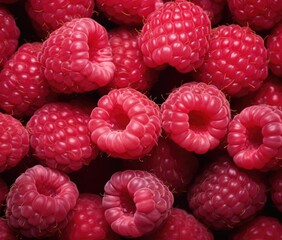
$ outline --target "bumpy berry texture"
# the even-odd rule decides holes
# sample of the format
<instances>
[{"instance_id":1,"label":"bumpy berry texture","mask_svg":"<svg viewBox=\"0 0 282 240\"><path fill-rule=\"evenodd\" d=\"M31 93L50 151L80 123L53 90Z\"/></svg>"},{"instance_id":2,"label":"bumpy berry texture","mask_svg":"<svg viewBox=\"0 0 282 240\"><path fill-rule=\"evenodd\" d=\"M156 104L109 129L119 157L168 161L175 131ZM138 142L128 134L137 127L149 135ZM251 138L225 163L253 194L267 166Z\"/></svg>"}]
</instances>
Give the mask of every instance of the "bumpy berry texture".
<instances>
[{"instance_id":1,"label":"bumpy berry texture","mask_svg":"<svg viewBox=\"0 0 282 240\"><path fill-rule=\"evenodd\" d=\"M262 209L266 202L266 187L262 176L256 176L246 172L236 166L228 156L220 156L213 160L209 165L205 167L201 173L197 175L196 180L188 191L187 198L190 208L193 214L197 219L211 227L211 228L225 230L237 227L247 221Z\"/></svg>"},{"instance_id":2,"label":"bumpy berry texture","mask_svg":"<svg viewBox=\"0 0 282 240\"><path fill-rule=\"evenodd\" d=\"M271 174L269 176L270 189L271 199L277 209L282 213L282 170L278 170L271 172Z\"/></svg>"},{"instance_id":3,"label":"bumpy berry texture","mask_svg":"<svg viewBox=\"0 0 282 240\"><path fill-rule=\"evenodd\" d=\"M67 225L72 211L75 206L79 194L76 185L69 180L68 176L61 172L40 165L36 165L33 167L28 169L17 178L11 187L7 196L6 216L10 227L21 234L26 237L41 238L55 235L63 228Z\"/></svg>"},{"instance_id":4,"label":"bumpy berry texture","mask_svg":"<svg viewBox=\"0 0 282 240\"><path fill-rule=\"evenodd\" d=\"M211 28L211 24L207 14L202 8L188 1L181 0L176 2L166 2L163 6L152 13L146 20L142 28L140 35L140 44L141 50L144 56L144 60L148 67L162 69L169 65L175 67L180 72L189 72L201 66L205 55L209 47L209 40Z\"/></svg>"},{"instance_id":5,"label":"bumpy berry texture","mask_svg":"<svg viewBox=\"0 0 282 240\"><path fill-rule=\"evenodd\" d=\"M234 20L241 25L247 25L253 29L257 31L264 30L269 30L277 23L282 19L281 10L282 12L282 6L281 1L271 0L266 1L248 0L227 0L227 4Z\"/></svg>"},{"instance_id":6,"label":"bumpy berry texture","mask_svg":"<svg viewBox=\"0 0 282 240\"><path fill-rule=\"evenodd\" d=\"M4 218L0 218L0 239L7 240L15 240L19 239L17 238L15 233L11 230L7 223L7 220Z\"/></svg>"},{"instance_id":7,"label":"bumpy berry texture","mask_svg":"<svg viewBox=\"0 0 282 240\"><path fill-rule=\"evenodd\" d=\"M61 231L60 236L60 240L79 240L83 239L88 240L116 240L120 239L118 235L113 232L110 226L106 221L104 214L104 210L102 204L102 200L101 196L94 194L85 193L78 196L77 202L67 226Z\"/></svg>"},{"instance_id":8,"label":"bumpy berry texture","mask_svg":"<svg viewBox=\"0 0 282 240\"><path fill-rule=\"evenodd\" d=\"M0 35L0 70L1 70L4 64L9 58L16 50L17 48L19 43L20 31L13 16L6 7L1 5L0 8L0 30L1 28Z\"/></svg>"},{"instance_id":9,"label":"bumpy berry texture","mask_svg":"<svg viewBox=\"0 0 282 240\"><path fill-rule=\"evenodd\" d=\"M167 135L176 143L188 151L191 151L199 154L203 154L215 148L219 145L222 138L226 135L229 122L231 118L229 102L227 100L224 94L214 86L203 83L192 82L188 82L173 90L161 106L162 118L162 126Z\"/></svg>"},{"instance_id":10,"label":"bumpy berry texture","mask_svg":"<svg viewBox=\"0 0 282 240\"><path fill-rule=\"evenodd\" d=\"M245 108L232 119L230 123L227 138L227 151L237 166L247 169L252 169L269 170L277 165L281 159L282 153L282 111L275 107L263 104L261 105L253 105Z\"/></svg>"},{"instance_id":11,"label":"bumpy berry texture","mask_svg":"<svg viewBox=\"0 0 282 240\"><path fill-rule=\"evenodd\" d=\"M112 61L112 52L109 45L107 32L105 28L93 19L89 18L77 18L63 24L60 28L53 31L43 43L41 54L39 56L39 60L42 65L43 72L50 85L59 92L67 93L92 91L109 83L112 79L115 71L115 67Z\"/></svg>"},{"instance_id":12,"label":"bumpy berry texture","mask_svg":"<svg viewBox=\"0 0 282 240\"><path fill-rule=\"evenodd\" d=\"M38 35L44 38L48 36L48 34L62 26L64 23L70 21L75 18L90 17L92 16L94 9L94 0L77 0L73 1L67 0L62 1L56 0L52 1L44 0L26 0L25 3L25 9L30 19L32 24Z\"/></svg>"},{"instance_id":13,"label":"bumpy berry texture","mask_svg":"<svg viewBox=\"0 0 282 240\"><path fill-rule=\"evenodd\" d=\"M191 214L187 213L185 210L178 208L173 208L170 215L167 219L163 225L162 225L154 232L141 237L141 240L186 240L190 239L197 240L213 240L214 238L212 233L201 223Z\"/></svg>"},{"instance_id":14,"label":"bumpy berry texture","mask_svg":"<svg viewBox=\"0 0 282 240\"><path fill-rule=\"evenodd\" d=\"M29 120L26 126L30 135L30 144L32 152L40 162L52 168L67 172L75 171L79 169L84 165L86 165L96 157L98 153L98 150L96 146L92 144L90 137L90 133L88 129L88 123L90 119L89 115L79 108L66 103L55 102L46 104L35 112L33 116Z\"/></svg>"},{"instance_id":15,"label":"bumpy berry texture","mask_svg":"<svg viewBox=\"0 0 282 240\"><path fill-rule=\"evenodd\" d=\"M128 88L113 89L107 94L102 96L99 100L96 107L92 110L90 117L89 126L93 143L97 145L100 150L113 157L127 159L137 159L149 153L153 147L157 144L158 139L161 134L161 115L159 107L156 103L140 92L132 88L128 87Z\"/></svg>"},{"instance_id":16,"label":"bumpy berry texture","mask_svg":"<svg viewBox=\"0 0 282 240\"><path fill-rule=\"evenodd\" d=\"M139 237L152 231L158 228L168 217L170 215L174 200L173 194L170 191L165 184L154 175L146 171L134 170L126 170L114 173L105 185L105 192L102 201L103 206L105 210L105 216L107 221L115 232L122 236L129 237Z\"/></svg>"},{"instance_id":17,"label":"bumpy berry texture","mask_svg":"<svg viewBox=\"0 0 282 240\"><path fill-rule=\"evenodd\" d=\"M17 119L7 114L0 113L0 172L3 172L8 169L15 167L27 154L29 150L30 146L29 138L29 134L27 130L23 124Z\"/></svg>"}]
</instances>

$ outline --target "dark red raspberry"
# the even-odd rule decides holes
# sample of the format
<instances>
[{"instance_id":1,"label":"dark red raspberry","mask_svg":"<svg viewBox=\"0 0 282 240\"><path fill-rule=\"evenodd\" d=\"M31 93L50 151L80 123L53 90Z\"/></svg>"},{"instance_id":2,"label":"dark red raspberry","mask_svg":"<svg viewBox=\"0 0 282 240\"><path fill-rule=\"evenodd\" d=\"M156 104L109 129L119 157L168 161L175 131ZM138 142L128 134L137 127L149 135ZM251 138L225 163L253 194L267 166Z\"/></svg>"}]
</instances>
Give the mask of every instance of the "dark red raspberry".
<instances>
[{"instance_id":1,"label":"dark red raspberry","mask_svg":"<svg viewBox=\"0 0 282 240\"><path fill-rule=\"evenodd\" d=\"M11 13L4 5L0 5L0 30L1 28L0 35L0 69L3 69L2 68L5 63L9 58L16 50L18 46L20 34L20 31L17 25L13 15Z\"/></svg>"},{"instance_id":2,"label":"dark red raspberry","mask_svg":"<svg viewBox=\"0 0 282 240\"><path fill-rule=\"evenodd\" d=\"M0 74L0 106L5 112L18 118L20 117L31 116L35 110L39 108L49 101L51 95L51 91L47 82L42 73L40 64L37 57L38 54L41 50L42 43L38 42L31 43L26 43L21 45L15 53L5 64Z\"/></svg>"},{"instance_id":3,"label":"dark red raspberry","mask_svg":"<svg viewBox=\"0 0 282 240\"><path fill-rule=\"evenodd\" d=\"M60 240L113 240L117 240L121 238L113 232L110 226L107 222L104 215L104 210L102 204L102 199L99 195L93 194L85 193L79 195L76 205L73 211L73 214L69 221L67 226L62 230L60 236Z\"/></svg>"},{"instance_id":4,"label":"dark red raspberry","mask_svg":"<svg viewBox=\"0 0 282 240\"><path fill-rule=\"evenodd\" d=\"M39 60L42 65L43 72L50 85L60 92L65 93L79 92L79 93L93 90L106 85L112 80L115 70L115 66L112 61L112 52L108 40L108 35L106 29L96 21L90 18L77 18L65 23L59 28L53 31L43 43L42 52L39 56Z\"/></svg>"},{"instance_id":5,"label":"dark red raspberry","mask_svg":"<svg viewBox=\"0 0 282 240\"><path fill-rule=\"evenodd\" d=\"M62 1L58 0L51 1L47 0L26 0L25 3L25 9L30 19L32 24L38 35L44 38L48 36L48 34L62 26L64 23L70 21L75 18L90 17L92 16L94 9L94 0L66 0Z\"/></svg>"},{"instance_id":6,"label":"dark red raspberry","mask_svg":"<svg viewBox=\"0 0 282 240\"><path fill-rule=\"evenodd\" d=\"M113 89L107 94L101 97L91 114L91 119L89 122L89 129L91 133L91 138L94 144L96 144L100 150L113 157L127 159L137 159L142 157L151 151L151 150L157 143L158 139L161 134L161 113L158 105L144 94L132 88L127 88Z\"/></svg>"},{"instance_id":7,"label":"dark red raspberry","mask_svg":"<svg viewBox=\"0 0 282 240\"><path fill-rule=\"evenodd\" d=\"M6 195L8 192L8 186L4 180L3 180L1 176L0 181L0 211L2 207L4 202L5 202L6 196Z\"/></svg>"},{"instance_id":8,"label":"dark red raspberry","mask_svg":"<svg viewBox=\"0 0 282 240\"><path fill-rule=\"evenodd\" d=\"M227 3L234 20L238 23L242 25L247 25L253 29L257 31L264 30L269 30L277 23L282 19L282 13L281 15L282 7L281 1L273 0L262 1L254 0L227 0Z\"/></svg>"},{"instance_id":9,"label":"dark red raspberry","mask_svg":"<svg viewBox=\"0 0 282 240\"><path fill-rule=\"evenodd\" d=\"M279 211L282 213L282 171L281 169L279 170L273 171L269 176L270 189L271 197L272 201L278 210Z\"/></svg>"},{"instance_id":10,"label":"dark red raspberry","mask_svg":"<svg viewBox=\"0 0 282 240\"><path fill-rule=\"evenodd\" d=\"M270 33L267 37L266 42L266 47L268 52L269 62L268 66L272 73L280 77L282 77L282 47L281 49L282 41L282 20Z\"/></svg>"},{"instance_id":11,"label":"dark red raspberry","mask_svg":"<svg viewBox=\"0 0 282 240\"><path fill-rule=\"evenodd\" d=\"M29 135L27 130L19 120L7 114L0 113L0 172L3 172L8 169L15 167L27 154L29 150Z\"/></svg>"},{"instance_id":12,"label":"dark red raspberry","mask_svg":"<svg viewBox=\"0 0 282 240\"><path fill-rule=\"evenodd\" d=\"M201 173L197 175L196 179L192 186L188 191L187 197L189 205L195 217L209 226L215 229L225 230L237 227L243 224L257 213L264 207L267 198L266 193L266 187L264 183L265 180L259 175L254 175L250 172L246 172L236 166L228 156L221 156L214 159L209 165L205 167Z\"/></svg>"},{"instance_id":13,"label":"dark red raspberry","mask_svg":"<svg viewBox=\"0 0 282 240\"><path fill-rule=\"evenodd\" d=\"M51 168L55 168L62 171L67 172L75 171L79 169L84 165L86 165L96 157L98 153L97 147L92 144L90 137L90 133L88 129L88 123L90 119L89 115L79 108L66 103L55 102L46 104L37 110L27 123L27 128L30 134L30 143L31 149L34 154L39 160L40 162L45 164Z\"/></svg>"},{"instance_id":14,"label":"dark red raspberry","mask_svg":"<svg viewBox=\"0 0 282 240\"><path fill-rule=\"evenodd\" d=\"M134 170L126 170L114 173L110 179L105 185L105 192L102 201L103 206L105 210L105 216L107 221L115 232L122 236L129 237L139 237L156 229L165 221L170 214L174 200L173 195L169 190L165 184L154 175L146 171Z\"/></svg>"},{"instance_id":15,"label":"dark red raspberry","mask_svg":"<svg viewBox=\"0 0 282 240\"><path fill-rule=\"evenodd\" d=\"M69 180L68 176L61 172L40 165L36 165L33 167L28 169L17 178L11 187L7 196L6 216L10 227L27 237L41 238L55 235L63 228L67 225L73 209L75 207L78 196L78 191L75 184Z\"/></svg>"},{"instance_id":16,"label":"dark red raspberry","mask_svg":"<svg viewBox=\"0 0 282 240\"><path fill-rule=\"evenodd\" d=\"M195 72L194 77L195 80L215 85L226 94L235 97L240 97L248 94L258 89L266 78L268 74L267 51L265 47L263 38L257 34L248 27L242 27L238 25L233 24L229 25L221 25L212 29L211 33L210 46L209 50L206 55L203 65Z\"/></svg>"},{"instance_id":17,"label":"dark red raspberry","mask_svg":"<svg viewBox=\"0 0 282 240\"><path fill-rule=\"evenodd\" d=\"M205 226L200 222L192 215L188 213L184 210L179 208L173 208L170 215L167 219L163 225L162 225L152 233L146 235L140 238L140 240L191 240L213 240L214 238L212 232L208 230L206 226Z\"/></svg>"},{"instance_id":18,"label":"dark red raspberry","mask_svg":"<svg viewBox=\"0 0 282 240\"><path fill-rule=\"evenodd\" d=\"M5 240L17 240L18 238L16 237L16 233L12 231L12 229L8 226L7 221L6 219L2 218L0 218L0 239Z\"/></svg>"},{"instance_id":19,"label":"dark red raspberry","mask_svg":"<svg viewBox=\"0 0 282 240\"><path fill-rule=\"evenodd\" d=\"M173 90L161 106L162 116L162 126L169 138L185 149L200 154L206 153L208 151L217 147L220 143L221 139L225 136L229 122L231 118L229 102L227 100L224 94L214 86L203 83L192 82L188 82Z\"/></svg>"},{"instance_id":20,"label":"dark red raspberry","mask_svg":"<svg viewBox=\"0 0 282 240\"><path fill-rule=\"evenodd\" d=\"M171 1L167 2L161 7L148 16L144 24L140 36L140 45L144 58L145 64L150 67L154 68L163 69L169 65L175 67L180 73L189 72L201 66L205 55L209 47L209 41L211 26L211 24L207 14L201 7L188 1L183 0L179 0L175 2Z\"/></svg>"},{"instance_id":21,"label":"dark red raspberry","mask_svg":"<svg viewBox=\"0 0 282 240\"><path fill-rule=\"evenodd\" d=\"M245 108L232 119L230 123L227 138L227 149L229 154L237 166L247 169L256 169L267 170L277 165L281 159L282 155L282 111L275 107L263 104L261 105L253 105Z\"/></svg>"}]
</instances>

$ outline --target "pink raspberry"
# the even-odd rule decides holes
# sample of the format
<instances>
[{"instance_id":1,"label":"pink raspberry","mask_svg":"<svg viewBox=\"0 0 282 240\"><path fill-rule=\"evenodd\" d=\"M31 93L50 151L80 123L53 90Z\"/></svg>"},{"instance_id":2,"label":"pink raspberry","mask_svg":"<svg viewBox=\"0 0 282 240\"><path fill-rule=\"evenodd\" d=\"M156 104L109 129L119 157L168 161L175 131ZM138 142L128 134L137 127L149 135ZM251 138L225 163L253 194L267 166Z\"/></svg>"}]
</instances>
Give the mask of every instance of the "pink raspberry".
<instances>
[{"instance_id":1,"label":"pink raspberry","mask_svg":"<svg viewBox=\"0 0 282 240\"><path fill-rule=\"evenodd\" d=\"M55 102L46 104L37 110L27 123L27 128L30 134L30 142L31 150L41 163L45 164L51 168L55 168L62 171L67 172L75 171L79 169L84 165L86 165L96 157L98 153L97 147L92 144L90 137L90 133L88 129L88 123L90 119L89 115L79 108L66 103Z\"/></svg>"},{"instance_id":2,"label":"pink raspberry","mask_svg":"<svg viewBox=\"0 0 282 240\"><path fill-rule=\"evenodd\" d=\"M85 193L79 195L76 205L73 211L73 214L69 221L67 226L63 229L60 236L60 240L96 240L117 240L121 238L113 232L110 226L107 222L104 215L104 210L102 204L102 199L99 195L93 194Z\"/></svg>"},{"instance_id":3,"label":"pink raspberry","mask_svg":"<svg viewBox=\"0 0 282 240\"><path fill-rule=\"evenodd\" d=\"M281 47L282 43L282 21L273 29L272 29L266 40L266 45L268 53L269 61L268 65L271 72L280 77L282 77L282 51Z\"/></svg>"},{"instance_id":4,"label":"pink raspberry","mask_svg":"<svg viewBox=\"0 0 282 240\"><path fill-rule=\"evenodd\" d=\"M282 111L277 108L267 105L253 105L245 108L230 121L227 139L227 149L229 154L237 166L247 169L257 169L266 170L271 168L278 164L281 159L282 153Z\"/></svg>"},{"instance_id":5,"label":"pink raspberry","mask_svg":"<svg viewBox=\"0 0 282 240\"><path fill-rule=\"evenodd\" d=\"M207 14L202 8L188 1L183 0L179 0L175 2L168 1L160 8L149 15L144 24L140 36L140 45L145 64L150 67L153 68L163 69L169 65L175 67L178 71L183 73L192 71L202 65L205 55L209 47L209 41L211 26L211 24Z\"/></svg>"},{"instance_id":6,"label":"pink raspberry","mask_svg":"<svg viewBox=\"0 0 282 240\"><path fill-rule=\"evenodd\" d=\"M107 94L101 97L98 102L96 107L92 110L89 123L89 129L91 133L91 138L94 144L96 144L100 150L113 157L127 159L137 159L144 156L149 153L156 144L158 139L161 134L161 113L158 105L144 94L132 88L127 88L113 89Z\"/></svg>"},{"instance_id":7,"label":"pink raspberry","mask_svg":"<svg viewBox=\"0 0 282 240\"><path fill-rule=\"evenodd\" d=\"M7 114L0 113L0 172L3 172L14 167L26 156L29 151L29 134L27 130L23 124L17 119Z\"/></svg>"},{"instance_id":8,"label":"pink raspberry","mask_svg":"<svg viewBox=\"0 0 282 240\"><path fill-rule=\"evenodd\" d=\"M148 234L140 238L140 240L170 240L174 239L181 240L186 240L190 239L197 240L213 240L214 238L212 232L207 229L207 227L197 220L193 215L188 213L184 210L179 208L173 208L170 215L167 219L164 224L159 227L155 232Z\"/></svg>"},{"instance_id":9,"label":"pink raspberry","mask_svg":"<svg viewBox=\"0 0 282 240\"><path fill-rule=\"evenodd\" d=\"M264 183L264 180L261 175L255 175L250 172L246 172L236 166L228 156L222 155L224 156L217 156L210 164L206 166L200 174L198 174L192 186L188 191L187 197L190 209L191 209L193 214L198 220L215 229L225 230L237 227L243 224L261 210L264 206L266 202L266 187Z\"/></svg>"},{"instance_id":10,"label":"pink raspberry","mask_svg":"<svg viewBox=\"0 0 282 240\"><path fill-rule=\"evenodd\" d=\"M199 81L215 85L226 94L235 97L240 97L256 90L261 86L263 82L267 77L268 72L267 59L267 51L265 47L263 38L254 32L248 27L242 27L238 25L233 24L229 25L221 25L215 28L211 32L210 47L205 57L203 65L195 72L194 77L195 81Z\"/></svg>"},{"instance_id":11,"label":"pink raspberry","mask_svg":"<svg viewBox=\"0 0 282 240\"><path fill-rule=\"evenodd\" d=\"M39 238L52 236L56 234L67 225L73 209L75 207L78 196L78 191L75 184L63 173L40 165L36 165L33 167L28 169L17 178L11 187L7 196L6 216L10 227L24 236L31 238Z\"/></svg>"},{"instance_id":12,"label":"pink raspberry","mask_svg":"<svg viewBox=\"0 0 282 240\"><path fill-rule=\"evenodd\" d=\"M113 174L110 179L105 185L105 192L102 201L103 206L105 210L105 216L107 221L115 232L122 236L129 237L139 237L156 229L167 219L170 214L174 200L173 195L169 190L165 184L154 175L146 171L134 170L125 170Z\"/></svg>"},{"instance_id":13,"label":"pink raspberry","mask_svg":"<svg viewBox=\"0 0 282 240\"><path fill-rule=\"evenodd\" d=\"M7 223L7 220L3 218L0 218L0 239L5 240L16 240L18 239L15 232L13 231L12 230Z\"/></svg>"},{"instance_id":14,"label":"pink raspberry","mask_svg":"<svg viewBox=\"0 0 282 240\"><path fill-rule=\"evenodd\" d=\"M43 42L42 51L39 56L39 60L42 65L43 72L50 85L59 92L66 93L78 92L79 93L94 90L107 84L112 80L115 71L115 67L112 61L112 52L109 45L107 32L105 28L93 19L89 18L77 18L65 23L59 28L53 31L45 41Z\"/></svg>"},{"instance_id":15,"label":"pink raspberry","mask_svg":"<svg viewBox=\"0 0 282 240\"><path fill-rule=\"evenodd\" d=\"M262 1L254 0L227 0L227 3L234 20L241 25L246 25L256 31L265 30L269 30L277 23L282 19L281 10L282 12L282 6L281 1L273 0Z\"/></svg>"},{"instance_id":16,"label":"pink raspberry","mask_svg":"<svg viewBox=\"0 0 282 240\"><path fill-rule=\"evenodd\" d=\"M5 63L16 50L17 48L19 43L20 31L14 18L14 17L8 9L3 5L1 5L0 8L0 30L1 28L0 35L0 71Z\"/></svg>"},{"instance_id":17,"label":"pink raspberry","mask_svg":"<svg viewBox=\"0 0 282 240\"><path fill-rule=\"evenodd\" d=\"M227 128L231 117L229 103L223 93L214 86L203 83L192 82L188 82L173 90L161 106L162 116L162 126L167 135L176 143L188 151L191 151L199 154L203 154L210 150L215 148L219 145L221 140L227 132Z\"/></svg>"},{"instance_id":18,"label":"pink raspberry","mask_svg":"<svg viewBox=\"0 0 282 240\"><path fill-rule=\"evenodd\" d=\"M42 73L40 64L37 57L38 54L41 50L42 43L38 42L31 43L26 43L21 45L5 64L0 74L0 107L6 112L18 118L21 117L30 117L34 112L36 110L48 102L51 97L51 91L47 82Z\"/></svg>"},{"instance_id":19,"label":"pink raspberry","mask_svg":"<svg viewBox=\"0 0 282 240\"><path fill-rule=\"evenodd\" d=\"M282 213L282 169L278 169L280 170L273 171L269 176L270 189L271 199L277 209Z\"/></svg>"},{"instance_id":20,"label":"pink raspberry","mask_svg":"<svg viewBox=\"0 0 282 240\"><path fill-rule=\"evenodd\" d=\"M75 18L90 17L92 16L94 9L94 0L74 0L76 1L66 0L62 1L56 0L52 1L44 0L26 0L25 3L25 9L37 34L43 38L48 37L48 34L62 26L66 22L70 21Z\"/></svg>"}]
</instances>

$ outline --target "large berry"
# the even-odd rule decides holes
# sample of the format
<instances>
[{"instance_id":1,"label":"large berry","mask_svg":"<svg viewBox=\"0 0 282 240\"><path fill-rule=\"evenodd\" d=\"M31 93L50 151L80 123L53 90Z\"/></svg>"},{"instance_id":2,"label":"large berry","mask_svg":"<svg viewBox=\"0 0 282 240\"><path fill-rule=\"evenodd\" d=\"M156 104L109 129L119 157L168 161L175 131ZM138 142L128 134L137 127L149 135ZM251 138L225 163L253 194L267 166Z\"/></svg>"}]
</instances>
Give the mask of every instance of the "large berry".
<instances>
[{"instance_id":1,"label":"large berry","mask_svg":"<svg viewBox=\"0 0 282 240\"><path fill-rule=\"evenodd\" d=\"M42 51L39 56L39 60L42 65L43 72L50 85L59 92L66 93L91 91L107 84L112 80L115 71L115 67L112 61L112 52L108 40L108 35L106 29L96 21L90 18L76 18L64 24L59 28L52 32L47 39L43 42Z\"/></svg>"},{"instance_id":2,"label":"large berry","mask_svg":"<svg viewBox=\"0 0 282 240\"><path fill-rule=\"evenodd\" d=\"M87 165L91 161L97 156L98 150L96 146L92 144L90 137L90 133L88 129L88 123L90 119L89 115L79 108L66 103L55 102L46 104L37 110L27 123L27 128L30 134L30 144L33 154L38 158L40 162L45 164L50 167L58 169L62 171L69 172L80 169L83 165Z\"/></svg>"},{"instance_id":3,"label":"large berry","mask_svg":"<svg viewBox=\"0 0 282 240\"><path fill-rule=\"evenodd\" d=\"M263 38L254 32L248 27L242 27L238 25L232 24L230 25L221 25L215 28L211 32L210 47L205 57L203 65L198 69L194 75L195 80L215 85L222 91L231 96L239 97L250 93L258 89L266 78L268 73L267 52L265 47Z\"/></svg>"},{"instance_id":4,"label":"large berry","mask_svg":"<svg viewBox=\"0 0 282 240\"><path fill-rule=\"evenodd\" d=\"M203 83L192 82L188 82L173 90L165 101L161 106L162 116L162 125L164 130L171 139L186 150L201 154L205 153L210 150L215 148L219 145L221 140L227 132L227 128L231 117L229 103L223 93L219 89L214 86Z\"/></svg>"},{"instance_id":5,"label":"large berry","mask_svg":"<svg viewBox=\"0 0 282 240\"><path fill-rule=\"evenodd\" d=\"M282 169L281 169L274 171L269 175L269 179L270 189L271 199L273 203L280 212L282 213Z\"/></svg>"},{"instance_id":6,"label":"large berry","mask_svg":"<svg viewBox=\"0 0 282 240\"><path fill-rule=\"evenodd\" d=\"M69 180L68 176L58 171L40 165L36 165L33 167L28 169L17 178L11 187L7 196L6 216L10 227L24 236L38 238L52 236L58 233L68 223L71 212L75 206L78 196L78 191L75 184Z\"/></svg>"},{"instance_id":7,"label":"large berry","mask_svg":"<svg viewBox=\"0 0 282 240\"><path fill-rule=\"evenodd\" d=\"M149 15L144 24L140 36L140 45L144 58L145 63L150 67L155 68L162 69L169 65L175 67L180 72L189 72L201 66L205 55L209 47L209 41L211 26L211 24L207 14L202 8L188 1L183 0L179 0L175 2L171 1L167 2L160 8Z\"/></svg>"},{"instance_id":8,"label":"large berry","mask_svg":"<svg viewBox=\"0 0 282 240\"><path fill-rule=\"evenodd\" d=\"M149 153L156 144L161 132L161 115L159 106L145 95L134 89L129 87L127 88L113 89L107 94L101 97L98 102L96 107L92 110L91 119L89 122L89 129L91 133L91 139L98 147L102 151L113 157L128 159L137 159Z\"/></svg>"},{"instance_id":9,"label":"large berry","mask_svg":"<svg viewBox=\"0 0 282 240\"><path fill-rule=\"evenodd\" d=\"M115 232L122 236L129 237L139 237L152 231L158 228L168 217L170 215L174 199L172 194L163 182L154 175L146 171L134 170L126 170L124 171L116 172L105 185L105 192L102 201L103 206L105 210L105 216L107 221Z\"/></svg>"}]
</instances>

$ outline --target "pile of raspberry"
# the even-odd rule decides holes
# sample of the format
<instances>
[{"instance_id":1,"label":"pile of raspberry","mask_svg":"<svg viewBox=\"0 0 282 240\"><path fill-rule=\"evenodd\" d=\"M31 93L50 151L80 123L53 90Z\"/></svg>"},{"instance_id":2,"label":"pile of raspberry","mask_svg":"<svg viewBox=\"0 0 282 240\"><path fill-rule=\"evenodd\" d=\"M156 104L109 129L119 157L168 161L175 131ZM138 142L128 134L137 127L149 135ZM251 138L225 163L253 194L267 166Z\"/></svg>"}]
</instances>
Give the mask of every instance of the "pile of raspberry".
<instances>
[{"instance_id":1,"label":"pile of raspberry","mask_svg":"<svg viewBox=\"0 0 282 240\"><path fill-rule=\"evenodd\" d=\"M43 239L48 240L237 240L282 240L282 13L282 2L275 0L264 1L256 0L89 0L0 0L0 239L7 240Z\"/></svg>"}]
</instances>

